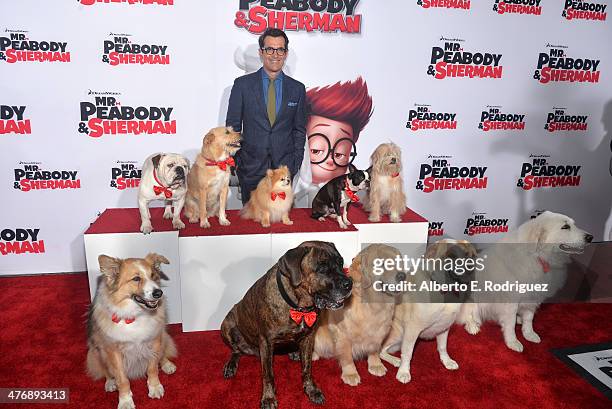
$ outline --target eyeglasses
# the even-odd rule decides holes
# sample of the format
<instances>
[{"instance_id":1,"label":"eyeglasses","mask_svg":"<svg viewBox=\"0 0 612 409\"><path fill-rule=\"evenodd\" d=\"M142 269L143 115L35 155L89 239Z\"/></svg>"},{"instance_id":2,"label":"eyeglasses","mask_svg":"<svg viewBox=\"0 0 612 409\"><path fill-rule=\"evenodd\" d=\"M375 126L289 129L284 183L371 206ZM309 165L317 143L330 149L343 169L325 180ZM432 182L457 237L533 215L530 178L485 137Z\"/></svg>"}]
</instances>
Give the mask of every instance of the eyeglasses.
<instances>
[{"instance_id":1,"label":"eyeglasses","mask_svg":"<svg viewBox=\"0 0 612 409\"><path fill-rule=\"evenodd\" d=\"M282 56L287 52L287 48L279 48L267 47L260 49L268 55L272 55L276 52L277 55Z\"/></svg>"},{"instance_id":2,"label":"eyeglasses","mask_svg":"<svg viewBox=\"0 0 612 409\"><path fill-rule=\"evenodd\" d=\"M342 138L336 141L332 148L329 138L327 136L320 133L316 133L308 136L309 147L311 156L311 164L320 164L326 161L329 157L331 155L332 160L337 167L346 167L353 162L357 154L356 150L356 146L352 138Z\"/></svg>"}]
</instances>

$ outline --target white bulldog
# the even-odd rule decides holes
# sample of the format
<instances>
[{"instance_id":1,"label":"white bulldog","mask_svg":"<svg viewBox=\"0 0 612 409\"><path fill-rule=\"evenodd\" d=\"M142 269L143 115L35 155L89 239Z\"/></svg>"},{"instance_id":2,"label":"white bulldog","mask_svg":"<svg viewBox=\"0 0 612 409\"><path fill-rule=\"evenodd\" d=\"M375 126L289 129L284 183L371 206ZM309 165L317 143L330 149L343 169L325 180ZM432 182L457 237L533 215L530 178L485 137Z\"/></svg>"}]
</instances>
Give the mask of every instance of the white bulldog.
<instances>
[{"instance_id":1,"label":"white bulldog","mask_svg":"<svg viewBox=\"0 0 612 409\"><path fill-rule=\"evenodd\" d=\"M148 206L152 200L165 200L165 210L163 216L166 219L172 218L172 224L175 229L183 229L185 225L180 218L180 214L185 202L185 195L187 191L186 179L190 166L189 160L180 154L170 153L157 153L148 157L143 164L138 196L138 202L141 218L141 233L148 234L153 230L150 218L151 218ZM174 206L174 212L171 211Z\"/></svg>"}]
</instances>

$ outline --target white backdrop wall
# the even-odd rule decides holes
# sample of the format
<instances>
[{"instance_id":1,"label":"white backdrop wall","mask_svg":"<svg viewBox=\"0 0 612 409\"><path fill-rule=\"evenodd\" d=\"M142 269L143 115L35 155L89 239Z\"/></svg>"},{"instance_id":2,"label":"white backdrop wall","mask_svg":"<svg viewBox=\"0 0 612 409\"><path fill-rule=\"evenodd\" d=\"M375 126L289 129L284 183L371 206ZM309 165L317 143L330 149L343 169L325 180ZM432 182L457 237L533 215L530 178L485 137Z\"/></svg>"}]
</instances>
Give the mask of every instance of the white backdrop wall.
<instances>
[{"instance_id":1,"label":"white backdrop wall","mask_svg":"<svg viewBox=\"0 0 612 409\"><path fill-rule=\"evenodd\" d=\"M257 35L240 26L240 13L257 13L251 27L253 32L266 26L264 13L297 20L319 18L358 22L358 32L289 29L290 50L285 71L309 88L363 78L373 99L374 113L358 140L356 165L367 168L371 151L381 142L393 141L402 147L404 163L403 175L410 207L441 227L435 233L484 242L498 239L503 233L471 234L465 230L469 219L503 219L511 230L539 210L548 209L569 214L598 240L607 239L612 193L609 169L612 122L612 29L607 18L607 2L519 1L513 3L534 3L532 7L521 7L508 1L406 1L402 0L286 1L202 1L174 0L72 1L0 0L0 104L3 110L0 119L0 184L4 210L0 218L0 275L85 270L83 232L104 208L136 206L136 187L117 188L138 182L113 179L113 168L128 170L124 177L136 176L144 158L156 151L179 152L194 160L206 130L223 123L233 79L261 66L256 54ZM173 109L161 128L171 133L107 134L98 137L82 132L81 103L95 103L95 97L114 97L120 106ZM443 47L454 42L461 52L500 54L501 78L435 78L427 73L434 47ZM422 165L432 165L434 159L446 159L447 167L485 167L486 189L417 190ZM598 61L587 75L597 82L553 81L544 84L534 78L540 53L549 54L561 49L566 57ZM517 184L523 164L544 158L548 165L577 165L578 186L521 189ZM105 61L104 43L117 38L133 45L156 45L164 49L164 64L110 64ZM456 129L407 129L409 113L419 105L431 112L456 114ZM23 42L11 43L11 36L45 47L44 42L66 43L64 53L50 56L70 61L14 61ZM524 129L484 131L478 128L482 112L491 109L522 115ZM64 189L26 189L35 174L22 174L33 166L45 171L64 171L70 180ZM586 130L548 132L545 128L548 114L561 110L567 115L586 116ZM347 5L353 8L352 15L312 10L322 5ZM290 8L302 5L308 9L292 16ZM25 108L20 119L8 107ZM592 7L590 13L575 10Z\"/></svg>"}]
</instances>

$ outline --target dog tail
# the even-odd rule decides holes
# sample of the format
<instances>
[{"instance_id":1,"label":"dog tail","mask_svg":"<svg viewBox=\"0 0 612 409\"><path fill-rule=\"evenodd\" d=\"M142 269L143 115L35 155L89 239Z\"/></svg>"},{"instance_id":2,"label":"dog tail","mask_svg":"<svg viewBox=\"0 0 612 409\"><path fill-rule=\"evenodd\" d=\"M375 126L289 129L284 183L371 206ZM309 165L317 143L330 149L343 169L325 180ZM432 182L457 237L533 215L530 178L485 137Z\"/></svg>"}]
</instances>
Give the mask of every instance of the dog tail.
<instances>
[{"instance_id":1,"label":"dog tail","mask_svg":"<svg viewBox=\"0 0 612 409\"><path fill-rule=\"evenodd\" d=\"M254 219L254 214L253 207L250 201L245 204L245 206L240 210L240 214L241 218L246 219Z\"/></svg>"}]
</instances>

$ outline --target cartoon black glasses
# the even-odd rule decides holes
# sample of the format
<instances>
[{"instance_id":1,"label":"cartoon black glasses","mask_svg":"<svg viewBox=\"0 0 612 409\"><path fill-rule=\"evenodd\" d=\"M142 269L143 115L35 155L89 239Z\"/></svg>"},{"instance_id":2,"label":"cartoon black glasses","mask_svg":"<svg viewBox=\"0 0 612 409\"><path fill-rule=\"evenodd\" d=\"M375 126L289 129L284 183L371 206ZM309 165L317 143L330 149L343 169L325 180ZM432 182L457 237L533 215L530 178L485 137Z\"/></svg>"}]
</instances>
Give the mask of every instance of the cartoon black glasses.
<instances>
[{"instance_id":1,"label":"cartoon black glasses","mask_svg":"<svg viewBox=\"0 0 612 409\"><path fill-rule=\"evenodd\" d=\"M329 139L327 136L320 133L315 133L308 136L311 164L320 164L324 162L329 158L330 154L334 164L339 167L347 167L353 162L357 154L356 150L356 146L352 138L344 138L338 139L332 147Z\"/></svg>"}]
</instances>

